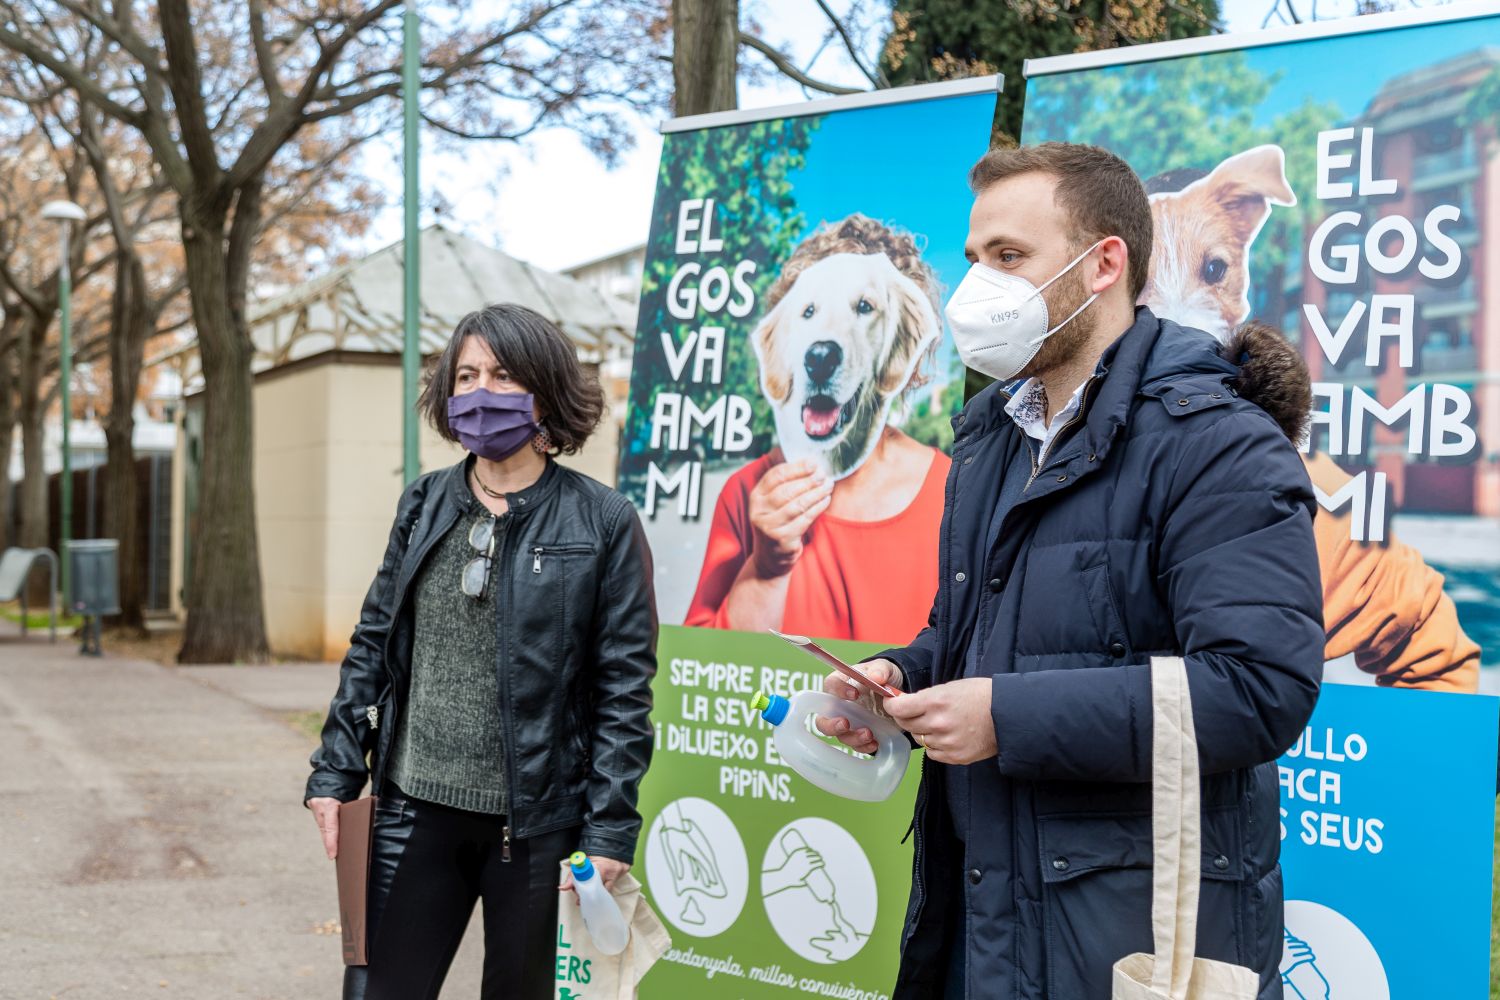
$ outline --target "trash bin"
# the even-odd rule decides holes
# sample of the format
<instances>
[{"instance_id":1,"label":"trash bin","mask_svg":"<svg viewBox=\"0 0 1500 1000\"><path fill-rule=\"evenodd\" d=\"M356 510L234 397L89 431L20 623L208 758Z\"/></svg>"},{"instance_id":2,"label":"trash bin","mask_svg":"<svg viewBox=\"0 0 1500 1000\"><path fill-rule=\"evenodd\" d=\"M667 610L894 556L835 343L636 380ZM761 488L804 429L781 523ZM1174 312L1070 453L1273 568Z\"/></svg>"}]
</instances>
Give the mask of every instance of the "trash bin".
<instances>
[{"instance_id":1,"label":"trash bin","mask_svg":"<svg viewBox=\"0 0 1500 1000\"><path fill-rule=\"evenodd\" d=\"M118 541L113 539L71 540L66 548L70 577L67 599L69 610L85 617L81 652L102 655L102 615L120 613L119 595Z\"/></svg>"}]
</instances>

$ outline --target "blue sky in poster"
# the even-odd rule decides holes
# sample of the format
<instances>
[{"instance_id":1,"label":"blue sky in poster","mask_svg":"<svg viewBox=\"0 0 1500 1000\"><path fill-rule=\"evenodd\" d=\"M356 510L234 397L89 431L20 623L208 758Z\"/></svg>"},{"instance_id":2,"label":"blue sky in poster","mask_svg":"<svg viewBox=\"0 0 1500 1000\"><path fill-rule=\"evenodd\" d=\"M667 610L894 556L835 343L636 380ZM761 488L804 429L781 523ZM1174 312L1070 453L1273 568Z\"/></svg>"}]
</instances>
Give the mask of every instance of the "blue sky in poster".
<instances>
[{"instance_id":1,"label":"blue sky in poster","mask_svg":"<svg viewBox=\"0 0 1500 1000\"><path fill-rule=\"evenodd\" d=\"M1500 47L1500 16L1413 27L1397 32L1373 32L1235 50L1221 54L1220 58L1243 58L1251 69L1280 77L1264 101L1253 110L1256 125L1266 125L1303 104L1309 96L1336 104L1348 119L1362 112L1383 85L1392 78L1486 46ZM1048 88L1053 80L1065 81L1073 74L1060 74L1055 77L1041 76L1027 83L1034 92L1037 87ZM1108 68L1107 73L1130 74L1146 64L1127 64Z\"/></svg>"},{"instance_id":2,"label":"blue sky in poster","mask_svg":"<svg viewBox=\"0 0 1500 1000\"><path fill-rule=\"evenodd\" d=\"M1334 102L1349 118L1362 112L1381 86L1394 77L1488 45L1500 45L1500 17L1438 24L1396 32L1377 32L1243 50L1250 67L1269 73L1280 70L1283 76L1257 111L1256 124L1266 124L1302 103L1309 93Z\"/></svg>"},{"instance_id":3,"label":"blue sky in poster","mask_svg":"<svg viewBox=\"0 0 1500 1000\"><path fill-rule=\"evenodd\" d=\"M972 197L967 184L967 171L987 148L996 95L982 94L838 112L823 117L812 139L805 168L789 175L798 206L808 220L808 234L821 222L841 219L858 211L925 237L925 258L951 293L969 266L962 254ZM939 368L946 372L951 358L951 341L945 337ZM903 142L899 136L944 136L945 141Z\"/></svg>"}]
</instances>

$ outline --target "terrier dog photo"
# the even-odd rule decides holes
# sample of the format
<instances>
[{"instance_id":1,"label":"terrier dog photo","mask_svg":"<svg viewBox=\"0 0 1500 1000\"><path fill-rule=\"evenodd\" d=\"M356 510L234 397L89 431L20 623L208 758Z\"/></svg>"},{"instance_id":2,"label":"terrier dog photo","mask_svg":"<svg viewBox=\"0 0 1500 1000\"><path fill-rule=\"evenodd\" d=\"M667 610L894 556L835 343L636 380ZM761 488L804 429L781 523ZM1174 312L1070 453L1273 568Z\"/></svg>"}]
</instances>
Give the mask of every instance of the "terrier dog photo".
<instances>
[{"instance_id":1,"label":"terrier dog photo","mask_svg":"<svg viewBox=\"0 0 1500 1000\"><path fill-rule=\"evenodd\" d=\"M1211 171L1177 170L1160 174L1146 182L1156 229L1149 278L1140 300L1158 316L1214 334L1222 343L1249 315L1250 248L1269 216L1273 205L1293 206L1297 200L1286 178L1284 152L1278 145L1262 145L1226 158Z\"/></svg>"}]
</instances>

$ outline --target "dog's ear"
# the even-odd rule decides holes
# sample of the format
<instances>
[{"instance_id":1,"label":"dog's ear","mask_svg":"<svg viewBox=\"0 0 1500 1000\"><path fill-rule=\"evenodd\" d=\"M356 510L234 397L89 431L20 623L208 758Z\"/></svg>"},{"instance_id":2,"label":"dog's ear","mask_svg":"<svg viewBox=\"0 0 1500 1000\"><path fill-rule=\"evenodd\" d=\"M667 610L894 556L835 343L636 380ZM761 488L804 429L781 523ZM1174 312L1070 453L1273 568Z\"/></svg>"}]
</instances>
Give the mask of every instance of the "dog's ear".
<instances>
[{"instance_id":1,"label":"dog's ear","mask_svg":"<svg viewBox=\"0 0 1500 1000\"><path fill-rule=\"evenodd\" d=\"M751 340L757 358L763 392L772 403L778 405L786 402L792 391L792 370L788 367L781 345L781 334L788 298L784 298L764 316L752 333Z\"/></svg>"},{"instance_id":2,"label":"dog's ear","mask_svg":"<svg viewBox=\"0 0 1500 1000\"><path fill-rule=\"evenodd\" d=\"M1268 143L1237 154L1223 161L1207 176L1192 186L1203 185L1213 200L1225 210L1235 229L1236 236L1248 245L1254 239L1269 216L1271 204L1288 206L1298 203L1285 175L1285 157L1282 148Z\"/></svg>"},{"instance_id":3,"label":"dog's ear","mask_svg":"<svg viewBox=\"0 0 1500 1000\"><path fill-rule=\"evenodd\" d=\"M892 326L889 335L889 346L881 362L877 385L884 395L893 395L905 388L923 354L937 339L940 327L933 305L917 284L890 264L886 258L890 270L887 320Z\"/></svg>"}]
</instances>

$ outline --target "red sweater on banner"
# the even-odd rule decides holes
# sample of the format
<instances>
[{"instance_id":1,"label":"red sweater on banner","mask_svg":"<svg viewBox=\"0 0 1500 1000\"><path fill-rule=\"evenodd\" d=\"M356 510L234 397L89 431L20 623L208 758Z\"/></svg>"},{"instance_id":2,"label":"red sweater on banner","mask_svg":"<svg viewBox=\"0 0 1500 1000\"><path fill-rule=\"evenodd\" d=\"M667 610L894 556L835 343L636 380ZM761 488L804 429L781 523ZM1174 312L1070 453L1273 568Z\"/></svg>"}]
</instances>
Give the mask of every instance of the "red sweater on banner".
<instances>
[{"instance_id":1,"label":"red sweater on banner","mask_svg":"<svg viewBox=\"0 0 1500 1000\"><path fill-rule=\"evenodd\" d=\"M814 523L790 578L781 630L815 637L906 644L926 625L938 577L938 536L950 458L936 451L917 497L899 514L880 521L853 521L824 514ZM729 628L723 606L727 594L752 550L754 533L749 517L750 492L774 464L769 454L742 468L728 480L717 501L698 586L684 622L687 626Z\"/></svg>"}]
</instances>

